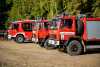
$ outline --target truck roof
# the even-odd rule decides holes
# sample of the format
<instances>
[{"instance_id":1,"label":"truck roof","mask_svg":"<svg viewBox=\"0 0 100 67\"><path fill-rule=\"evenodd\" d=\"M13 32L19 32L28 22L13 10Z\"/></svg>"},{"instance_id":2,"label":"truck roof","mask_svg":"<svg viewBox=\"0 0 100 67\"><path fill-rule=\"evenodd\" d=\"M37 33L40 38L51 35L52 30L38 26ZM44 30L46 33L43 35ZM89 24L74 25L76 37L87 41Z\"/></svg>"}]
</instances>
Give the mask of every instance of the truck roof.
<instances>
[{"instance_id":1,"label":"truck roof","mask_svg":"<svg viewBox=\"0 0 100 67\"><path fill-rule=\"evenodd\" d=\"M41 20L38 22L48 22L48 20Z\"/></svg>"},{"instance_id":2,"label":"truck roof","mask_svg":"<svg viewBox=\"0 0 100 67\"><path fill-rule=\"evenodd\" d=\"M63 16L62 19L66 19L75 18L75 16Z\"/></svg>"},{"instance_id":3,"label":"truck roof","mask_svg":"<svg viewBox=\"0 0 100 67\"><path fill-rule=\"evenodd\" d=\"M26 22L36 22L38 20L23 20Z\"/></svg>"},{"instance_id":4,"label":"truck roof","mask_svg":"<svg viewBox=\"0 0 100 67\"><path fill-rule=\"evenodd\" d=\"M88 21L100 21L100 18L85 18L87 17L79 19L82 20L86 19Z\"/></svg>"},{"instance_id":5,"label":"truck roof","mask_svg":"<svg viewBox=\"0 0 100 67\"><path fill-rule=\"evenodd\" d=\"M24 22L22 21L13 21L15 22L10 22L13 23Z\"/></svg>"},{"instance_id":6,"label":"truck roof","mask_svg":"<svg viewBox=\"0 0 100 67\"><path fill-rule=\"evenodd\" d=\"M21 21L15 21L11 23L19 23L22 22L20 23L25 22L36 22L38 20L25 20Z\"/></svg>"},{"instance_id":7,"label":"truck roof","mask_svg":"<svg viewBox=\"0 0 100 67\"><path fill-rule=\"evenodd\" d=\"M88 21L100 21L100 18L87 18Z\"/></svg>"}]
</instances>

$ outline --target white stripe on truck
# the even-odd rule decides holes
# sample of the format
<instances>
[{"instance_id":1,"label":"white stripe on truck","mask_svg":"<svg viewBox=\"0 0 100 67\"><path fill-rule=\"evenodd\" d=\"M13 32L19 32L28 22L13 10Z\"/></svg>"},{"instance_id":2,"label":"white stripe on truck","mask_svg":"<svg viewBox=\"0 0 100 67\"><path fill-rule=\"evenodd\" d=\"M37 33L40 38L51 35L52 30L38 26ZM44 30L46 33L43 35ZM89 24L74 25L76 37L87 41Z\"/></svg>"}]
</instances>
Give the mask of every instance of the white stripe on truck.
<instances>
[{"instance_id":1,"label":"white stripe on truck","mask_svg":"<svg viewBox=\"0 0 100 67\"><path fill-rule=\"evenodd\" d=\"M75 32L60 32L61 36L61 40L64 40L64 35L75 35Z\"/></svg>"},{"instance_id":2,"label":"white stripe on truck","mask_svg":"<svg viewBox=\"0 0 100 67\"><path fill-rule=\"evenodd\" d=\"M75 35L75 32L60 32L61 35Z\"/></svg>"}]
</instances>

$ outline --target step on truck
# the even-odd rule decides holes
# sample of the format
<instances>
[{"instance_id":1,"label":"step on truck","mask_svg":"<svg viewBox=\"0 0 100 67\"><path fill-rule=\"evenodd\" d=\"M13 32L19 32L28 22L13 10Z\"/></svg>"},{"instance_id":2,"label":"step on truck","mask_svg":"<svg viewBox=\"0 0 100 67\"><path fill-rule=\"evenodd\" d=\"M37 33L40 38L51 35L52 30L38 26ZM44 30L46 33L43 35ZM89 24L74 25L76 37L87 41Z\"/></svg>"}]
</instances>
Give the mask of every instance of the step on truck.
<instances>
[{"instance_id":1,"label":"step on truck","mask_svg":"<svg viewBox=\"0 0 100 67\"><path fill-rule=\"evenodd\" d=\"M32 41L32 29L34 28L34 24L36 20L24 20L22 21L17 21L11 22L9 27L7 31L8 35L8 39L11 40L12 39L18 43L22 43L26 41Z\"/></svg>"},{"instance_id":2,"label":"step on truck","mask_svg":"<svg viewBox=\"0 0 100 67\"><path fill-rule=\"evenodd\" d=\"M60 18L59 17L59 22L56 22L51 25L50 30L51 28L48 39L45 41L44 46L46 48L51 48L60 47L60 48L62 47L66 53L67 52L70 55L79 55L83 53L84 51L85 53L87 49L96 48L100 48L100 18L85 18L87 17L81 18L77 18L74 16L64 16Z\"/></svg>"}]
</instances>

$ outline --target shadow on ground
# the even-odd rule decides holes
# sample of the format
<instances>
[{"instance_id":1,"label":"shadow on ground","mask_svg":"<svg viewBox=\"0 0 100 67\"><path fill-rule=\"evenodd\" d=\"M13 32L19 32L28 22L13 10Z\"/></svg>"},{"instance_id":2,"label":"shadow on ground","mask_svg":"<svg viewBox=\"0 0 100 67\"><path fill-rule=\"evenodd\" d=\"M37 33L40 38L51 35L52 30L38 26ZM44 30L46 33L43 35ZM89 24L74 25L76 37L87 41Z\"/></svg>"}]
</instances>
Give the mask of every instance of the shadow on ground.
<instances>
[{"instance_id":1,"label":"shadow on ground","mask_svg":"<svg viewBox=\"0 0 100 67\"><path fill-rule=\"evenodd\" d=\"M86 53L84 54L100 54L100 48L98 49L88 49Z\"/></svg>"},{"instance_id":2,"label":"shadow on ground","mask_svg":"<svg viewBox=\"0 0 100 67\"><path fill-rule=\"evenodd\" d=\"M89 49L86 51L87 52L81 55L92 54L100 54L100 48L98 49ZM58 51L66 53L68 53L62 49L58 49Z\"/></svg>"}]
</instances>

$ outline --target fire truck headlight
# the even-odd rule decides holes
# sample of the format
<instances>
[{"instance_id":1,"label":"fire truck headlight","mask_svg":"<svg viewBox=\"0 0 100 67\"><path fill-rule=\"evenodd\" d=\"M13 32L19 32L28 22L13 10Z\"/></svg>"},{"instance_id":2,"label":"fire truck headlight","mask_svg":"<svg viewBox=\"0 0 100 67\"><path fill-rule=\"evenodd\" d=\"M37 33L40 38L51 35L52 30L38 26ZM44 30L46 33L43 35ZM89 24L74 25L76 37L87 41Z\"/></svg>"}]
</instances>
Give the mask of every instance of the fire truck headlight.
<instances>
[{"instance_id":1,"label":"fire truck headlight","mask_svg":"<svg viewBox=\"0 0 100 67\"><path fill-rule=\"evenodd\" d=\"M8 39L11 39L11 35L8 35Z\"/></svg>"},{"instance_id":2,"label":"fire truck headlight","mask_svg":"<svg viewBox=\"0 0 100 67\"><path fill-rule=\"evenodd\" d=\"M56 41L56 45L60 45L60 42L58 41Z\"/></svg>"}]
</instances>

